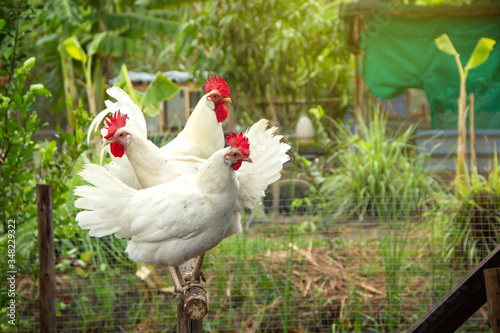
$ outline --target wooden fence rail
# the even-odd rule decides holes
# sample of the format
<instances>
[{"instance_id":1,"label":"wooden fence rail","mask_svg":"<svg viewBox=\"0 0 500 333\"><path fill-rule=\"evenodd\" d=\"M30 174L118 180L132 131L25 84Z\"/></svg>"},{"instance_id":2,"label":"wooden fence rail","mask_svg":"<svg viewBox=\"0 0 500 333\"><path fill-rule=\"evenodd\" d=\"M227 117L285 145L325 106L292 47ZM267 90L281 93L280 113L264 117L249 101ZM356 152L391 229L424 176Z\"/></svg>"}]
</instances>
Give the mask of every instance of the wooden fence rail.
<instances>
[{"instance_id":1,"label":"wooden fence rail","mask_svg":"<svg viewBox=\"0 0 500 333\"><path fill-rule=\"evenodd\" d=\"M407 332L410 333L443 333L454 332L464 323L482 306L487 302L483 270L490 268L500 267L500 245L486 257L456 285Z\"/></svg>"}]
</instances>

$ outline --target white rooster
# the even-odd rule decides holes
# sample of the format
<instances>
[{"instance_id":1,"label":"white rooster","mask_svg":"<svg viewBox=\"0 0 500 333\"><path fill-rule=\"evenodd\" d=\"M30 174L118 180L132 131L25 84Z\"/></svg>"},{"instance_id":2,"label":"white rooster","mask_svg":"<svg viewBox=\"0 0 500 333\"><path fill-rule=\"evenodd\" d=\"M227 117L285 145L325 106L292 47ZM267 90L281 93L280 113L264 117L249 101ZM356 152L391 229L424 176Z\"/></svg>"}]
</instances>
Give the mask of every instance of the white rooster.
<instances>
[{"instance_id":1,"label":"white rooster","mask_svg":"<svg viewBox=\"0 0 500 333\"><path fill-rule=\"evenodd\" d=\"M202 164L197 174L189 173L184 174L169 183L140 190L134 189L126 185L102 167L88 163L80 174L83 178L94 186L85 185L75 188L75 194L81 198L76 200L75 206L87 210L78 213L76 219L82 229L90 229L90 236L100 237L113 234L119 237L131 238L126 250L132 260L155 266L169 266L174 282L176 292L183 292L183 281L177 266L190 259L201 255L218 245L227 234L230 227L240 223L240 217L237 209L239 184L235 174L244 161L251 162L249 140L240 133L239 137L233 133L226 140L229 146L216 152Z\"/></svg>"}]
</instances>

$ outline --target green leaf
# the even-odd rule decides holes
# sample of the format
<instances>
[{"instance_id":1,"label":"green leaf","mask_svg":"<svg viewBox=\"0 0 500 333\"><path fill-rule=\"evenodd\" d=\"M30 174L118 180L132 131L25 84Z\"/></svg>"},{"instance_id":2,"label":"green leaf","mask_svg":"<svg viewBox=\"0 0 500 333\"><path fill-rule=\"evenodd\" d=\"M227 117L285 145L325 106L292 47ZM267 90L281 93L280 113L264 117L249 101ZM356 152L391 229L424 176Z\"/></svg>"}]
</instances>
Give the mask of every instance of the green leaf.
<instances>
[{"instance_id":1,"label":"green leaf","mask_svg":"<svg viewBox=\"0 0 500 333\"><path fill-rule=\"evenodd\" d=\"M127 93L129 94L129 95L136 104L139 104L138 101L137 95L132 83L129 77L127 67L124 62L121 67L120 74L120 80L114 85L119 87Z\"/></svg>"},{"instance_id":2,"label":"green leaf","mask_svg":"<svg viewBox=\"0 0 500 333\"><path fill-rule=\"evenodd\" d=\"M51 92L49 90L45 89L43 84L34 84L30 85L30 92L32 92L34 94L44 95L47 96L51 96Z\"/></svg>"},{"instance_id":3,"label":"green leaf","mask_svg":"<svg viewBox=\"0 0 500 333\"><path fill-rule=\"evenodd\" d=\"M172 97L180 90L178 86L167 78L160 72L158 72L155 78L151 83L141 101L141 104L145 106L162 102Z\"/></svg>"},{"instance_id":4,"label":"green leaf","mask_svg":"<svg viewBox=\"0 0 500 333\"><path fill-rule=\"evenodd\" d=\"M0 19L0 30L3 29L4 25L5 27L6 21L4 19Z\"/></svg>"},{"instance_id":5,"label":"green leaf","mask_svg":"<svg viewBox=\"0 0 500 333\"><path fill-rule=\"evenodd\" d=\"M64 136L65 141L70 145L74 145L75 143L75 136L71 133L70 132L66 132Z\"/></svg>"},{"instance_id":6,"label":"green leaf","mask_svg":"<svg viewBox=\"0 0 500 333\"><path fill-rule=\"evenodd\" d=\"M29 57L24 63L22 67L24 70L33 68L34 67L36 58L34 57Z\"/></svg>"},{"instance_id":7,"label":"green leaf","mask_svg":"<svg viewBox=\"0 0 500 333\"><path fill-rule=\"evenodd\" d=\"M437 47L440 51L453 56L459 56L459 55L451 41L446 33L445 33L440 36L434 40Z\"/></svg>"},{"instance_id":8,"label":"green leaf","mask_svg":"<svg viewBox=\"0 0 500 333\"><path fill-rule=\"evenodd\" d=\"M89 251L82 253L80 258L82 258L80 259L86 261L89 260L91 257L91 252Z\"/></svg>"},{"instance_id":9,"label":"green leaf","mask_svg":"<svg viewBox=\"0 0 500 333\"><path fill-rule=\"evenodd\" d=\"M490 38L483 37L479 39L478 43L476 45L474 50L465 67L465 70L469 70L479 66L485 62L489 57L494 45L496 44L496 41Z\"/></svg>"},{"instance_id":10,"label":"green leaf","mask_svg":"<svg viewBox=\"0 0 500 333\"><path fill-rule=\"evenodd\" d=\"M318 108L311 108L309 111L309 113L315 117L315 118L319 120L320 119L324 116L324 109L320 106L316 107Z\"/></svg>"},{"instance_id":11,"label":"green leaf","mask_svg":"<svg viewBox=\"0 0 500 333\"><path fill-rule=\"evenodd\" d=\"M96 34L93 39L92 42L90 42L87 50L88 54L89 57L94 56L92 55L96 54L103 39L106 36L107 32L103 32Z\"/></svg>"},{"instance_id":12,"label":"green leaf","mask_svg":"<svg viewBox=\"0 0 500 333\"><path fill-rule=\"evenodd\" d=\"M64 41L63 45L67 53L74 59L85 63L87 60L87 55L81 46L76 36L71 36Z\"/></svg>"},{"instance_id":13,"label":"green leaf","mask_svg":"<svg viewBox=\"0 0 500 333\"><path fill-rule=\"evenodd\" d=\"M143 106L143 112L145 116L153 117L159 114L159 108L157 104L150 104L152 105Z\"/></svg>"}]
</instances>

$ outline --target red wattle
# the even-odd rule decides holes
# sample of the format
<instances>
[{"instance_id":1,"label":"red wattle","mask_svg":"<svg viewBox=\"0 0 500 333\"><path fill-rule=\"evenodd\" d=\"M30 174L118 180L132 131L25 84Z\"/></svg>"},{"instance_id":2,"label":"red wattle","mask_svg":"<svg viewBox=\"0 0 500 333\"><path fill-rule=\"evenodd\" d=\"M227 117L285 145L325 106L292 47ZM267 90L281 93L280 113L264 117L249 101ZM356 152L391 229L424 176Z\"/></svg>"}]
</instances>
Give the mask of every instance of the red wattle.
<instances>
[{"instance_id":1,"label":"red wattle","mask_svg":"<svg viewBox=\"0 0 500 333\"><path fill-rule=\"evenodd\" d=\"M114 156L120 158L124 155L124 150L125 150L124 146L118 143L111 143L110 146L111 152L113 155Z\"/></svg>"},{"instance_id":2,"label":"red wattle","mask_svg":"<svg viewBox=\"0 0 500 333\"><path fill-rule=\"evenodd\" d=\"M218 122L222 122L227 118L228 114L228 107L225 102L221 102L217 104L216 103L214 112L215 111Z\"/></svg>"},{"instance_id":3,"label":"red wattle","mask_svg":"<svg viewBox=\"0 0 500 333\"><path fill-rule=\"evenodd\" d=\"M233 170L235 170L235 171L239 169L241 167L242 163L243 162L239 162L232 165Z\"/></svg>"}]
</instances>

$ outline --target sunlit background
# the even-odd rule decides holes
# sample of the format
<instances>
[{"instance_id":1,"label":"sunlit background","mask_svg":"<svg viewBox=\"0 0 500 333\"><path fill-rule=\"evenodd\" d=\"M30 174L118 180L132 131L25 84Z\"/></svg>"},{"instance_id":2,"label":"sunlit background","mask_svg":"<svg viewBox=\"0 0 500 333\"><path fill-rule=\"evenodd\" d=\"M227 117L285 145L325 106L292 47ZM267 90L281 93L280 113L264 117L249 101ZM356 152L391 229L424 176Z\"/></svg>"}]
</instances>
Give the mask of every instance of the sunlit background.
<instances>
[{"instance_id":1,"label":"sunlit background","mask_svg":"<svg viewBox=\"0 0 500 333\"><path fill-rule=\"evenodd\" d=\"M222 124L225 132L242 131L263 117L269 120L292 147L280 181L268 187L262 206L242 212L243 233L226 239L206 255L204 271L210 310L202 325L205 332L406 332L499 243L500 185L497 154L500 138L500 47L493 42L500 40L500 4L493 0L393 0L365 1L241 0L185 1L137 0L91 1L61 0L3 0L0 9L0 198L2 229L0 236L1 259L0 332L39 332L40 307L36 183L52 184L56 277L57 332L175 332L177 298L173 297L168 269L135 264L124 252L127 241L110 236L99 239L91 237L76 224L73 189L84 182L77 174L84 163L108 164L110 156L101 157L98 135L86 140L87 130L94 116L105 107L106 89L114 85L128 92L146 115L149 138L159 146L169 142L183 127L203 93L202 84L209 75L218 74L230 85L232 102L228 119ZM459 332L489 332L485 305L463 324ZM15 297L10 296L7 282L10 260L15 260ZM16 299L15 326L8 322L10 299ZM8 234L10 220L16 220L14 238ZM15 238L15 255L7 249Z\"/></svg>"}]
</instances>

